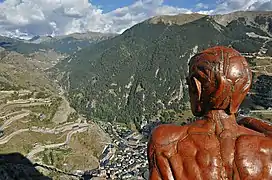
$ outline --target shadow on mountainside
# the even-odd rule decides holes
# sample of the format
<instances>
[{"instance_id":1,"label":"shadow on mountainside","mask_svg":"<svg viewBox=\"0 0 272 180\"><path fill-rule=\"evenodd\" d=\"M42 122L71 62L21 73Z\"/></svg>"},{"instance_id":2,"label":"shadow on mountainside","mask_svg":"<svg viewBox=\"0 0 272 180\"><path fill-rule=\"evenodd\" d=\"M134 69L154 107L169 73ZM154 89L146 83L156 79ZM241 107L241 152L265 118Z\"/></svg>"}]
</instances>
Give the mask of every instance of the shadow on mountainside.
<instances>
[{"instance_id":1,"label":"shadow on mountainside","mask_svg":"<svg viewBox=\"0 0 272 180\"><path fill-rule=\"evenodd\" d=\"M52 179L46 176L45 176L38 171L35 167L35 165L31 163L31 161L21 154L19 153L12 153L8 154L0 154L0 180L18 180L16 179L25 180L50 180Z\"/></svg>"}]
</instances>

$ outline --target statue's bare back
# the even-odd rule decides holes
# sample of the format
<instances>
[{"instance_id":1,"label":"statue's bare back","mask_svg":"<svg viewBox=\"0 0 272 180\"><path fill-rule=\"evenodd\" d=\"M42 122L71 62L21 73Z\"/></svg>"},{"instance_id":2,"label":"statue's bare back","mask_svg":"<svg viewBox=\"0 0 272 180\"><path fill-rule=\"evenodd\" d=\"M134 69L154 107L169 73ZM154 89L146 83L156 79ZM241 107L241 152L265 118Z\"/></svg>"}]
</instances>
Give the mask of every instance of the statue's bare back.
<instances>
[{"instance_id":1,"label":"statue's bare back","mask_svg":"<svg viewBox=\"0 0 272 180\"><path fill-rule=\"evenodd\" d=\"M264 136L263 134L241 127L236 127L239 132L226 129L217 135L213 126L200 120L193 125L187 126L164 125L157 128L153 132L154 135L165 133L164 137L152 139L152 143L149 147L149 152L153 152L149 158L151 161L152 170L150 176L150 180L159 179L165 179L200 180L239 179L272 179L272 139ZM172 134L167 135L166 131ZM159 166L155 165L155 161ZM170 136L171 140L167 137Z\"/></svg>"},{"instance_id":2,"label":"statue's bare back","mask_svg":"<svg viewBox=\"0 0 272 180\"><path fill-rule=\"evenodd\" d=\"M214 103L209 99L212 104L212 108L210 107L206 109L201 106L199 99L205 101L200 94L202 93L206 96L203 86L199 88L201 84L193 79L193 82L189 83L189 87L192 110L194 114L203 117L191 124L185 126L169 125L161 125L154 130L150 139L148 147L148 155L150 175L151 180L163 179L188 180L228 180L232 179L239 180L267 180L272 179L272 140L271 136L272 128L270 124L251 118L247 118L239 125L236 121L235 114L241 102L248 91L249 87L245 88L241 85L239 87L243 90L233 98L234 103L230 102L225 102L227 91L221 94L221 100L216 99ZM215 49L224 47L215 47L217 48L209 50L217 52L222 49ZM232 49L228 48L225 51L232 54ZM250 78L246 80L251 82L251 76L245 78ZM247 83L245 79L243 85ZM227 112L225 107L229 108ZM238 90L237 86L233 86ZM242 76L241 80L246 75Z\"/></svg>"}]
</instances>

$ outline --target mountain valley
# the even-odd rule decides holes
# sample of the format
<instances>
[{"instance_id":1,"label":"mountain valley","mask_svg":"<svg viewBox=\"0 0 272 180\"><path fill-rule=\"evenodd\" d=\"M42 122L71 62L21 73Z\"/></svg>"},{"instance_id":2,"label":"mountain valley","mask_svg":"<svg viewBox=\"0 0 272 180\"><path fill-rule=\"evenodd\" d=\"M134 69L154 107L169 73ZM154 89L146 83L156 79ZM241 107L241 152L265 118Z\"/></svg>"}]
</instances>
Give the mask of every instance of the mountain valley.
<instances>
[{"instance_id":1,"label":"mountain valley","mask_svg":"<svg viewBox=\"0 0 272 180\"><path fill-rule=\"evenodd\" d=\"M238 113L242 116L251 116L271 121L272 117L272 12L236 12L231 14L210 16L198 14L184 14L173 16L157 16L137 24L120 35L89 32L82 34L78 33L62 36L37 36L27 40L6 37L0 36L0 154L6 154L18 152L31 161L40 172L52 179L90 179L94 177L102 179L107 177L111 179L147 179L147 171L146 146L149 133L157 125L161 123L169 123L186 124L194 120L190 111L188 90L185 79L188 70L187 65L190 58L195 54L211 46L220 45L233 47L246 57L252 69L254 80L251 90ZM20 174L21 165L15 164L16 170L13 174ZM8 168L0 164L1 169ZM6 173L7 178L13 173Z\"/></svg>"}]
</instances>

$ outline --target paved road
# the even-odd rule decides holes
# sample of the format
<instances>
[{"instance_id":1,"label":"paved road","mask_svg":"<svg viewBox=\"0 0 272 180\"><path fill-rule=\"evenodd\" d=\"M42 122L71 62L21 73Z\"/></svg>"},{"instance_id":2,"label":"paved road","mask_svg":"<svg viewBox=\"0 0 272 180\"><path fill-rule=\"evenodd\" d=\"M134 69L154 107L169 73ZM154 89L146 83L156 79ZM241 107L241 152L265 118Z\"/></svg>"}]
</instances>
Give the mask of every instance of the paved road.
<instances>
[{"instance_id":1,"label":"paved road","mask_svg":"<svg viewBox=\"0 0 272 180\"><path fill-rule=\"evenodd\" d=\"M14 132L8 135L1 138L0 139L0 144L4 144L6 143L12 138L16 135L17 135L23 132L29 131L41 133L48 134L57 134L65 132L70 130L72 133L76 128L76 131L79 131L84 128L88 128L90 125L91 124L81 123L73 123L75 124L67 125L66 126L56 129L45 128L39 127L41 128L35 127L25 129L21 129Z\"/></svg>"},{"instance_id":2,"label":"paved road","mask_svg":"<svg viewBox=\"0 0 272 180\"><path fill-rule=\"evenodd\" d=\"M1 111L0 113L1 115L5 113L6 112L5 110L9 108L9 110L11 109L20 107L21 108L35 106L44 105L49 103L41 102L34 102L32 103L20 103L16 104L18 103L10 104L0 105L0 109Z\"/></svg>"},{"instance_id":3,"label":"paved road","mask_svg":"<svg viewBox=\"0 0 272 180\"><path fill-rule=\"evenodd\" d=\"M88 128L86 127L82 127L84 128L80 128L76 130L68 132L67 137L66 135L66 140L62 143L55 144L45 145L41 146L41 145L36 146L31 152L27 154L27 158L31 160L32 160L35 155L36 154L45 150L46 149L56 148L62 146L63 146L69 143L71 138L73 134L80 132L85 132Z\"/></svg>"},{"instance_id":4,"label":"paved road","mask_svg":"<svg viewBox=\"0 0 272 180\"><path fill-rule=\"evenodd\" d=\"M0 145L7 143L15 136L21 133L30 131L39 133L48 134L58 134L62 133L67 132L65 141L61 143L52 144L46 145L39 145L33 148L27 156L29 159L33 159L36 154L45 150L45 149L56 148L65 145L69 143L73 134L78 133L84 132L88 130L88 127L92 124L89 124L80 116L76 122L69 122L59 125L52 129L43 127L36 127L34 126L30 128L16 130L10 134L4 136L0 138ZM28 100L23 100L11 101L6 104L0 106L1 114L5 113L5 109L10 109L16 107L21 107L21 108L25 107L41 105L50 103L50 101L43 99L30 99ZM74 111L74 109L70 107L69 102L62 96L63 92L60 93L63 101L57 112L54 114L53 122L61 123L66 121L70 113ZM32 112L29 110L21 110L19 111L13 112L6 115L3 115L0 119L4 119L4 122L0 128L0 129L4 130L5 129L14 122L27 116Z\"/></svg>"},{"instance_id":5,"label":"paved road","mask_svg":"<svg viewBox=\"0 0 272 180\"><path fill-rule=\"evenodd\" d=\"M14 116L9 119L5 121L4 122L2 126L0 128L2 130L6 129L12 122L16 121L25 117L29 115L30 114L30 110L29 112L24 112L21 114Z\"/></svg>"},{"instance_id":6,"label":"paved road","mask_svg":"<svg viewBox=\"0 0 272 180\"><path fill-rule=\"evenodd\" d=\"M22 110L20 111L12 112L8 114L1 116L0 115L0 119L5 119L11 116L17 115L25 112L29 110Z\"/></svg>"},{"instance_id":7,"label":"paved road","mask_svg":"<svg viewBox=\"0 0 272 180\"><path fill-rule=\"evenodd\" d=\"M0 145L5 144L6 143L16 135L20 134L20 133L29 131L29 129L22 129L18 130L10 134L9 135L2 138L0 138Z\"/></svg>"}]
</instances>

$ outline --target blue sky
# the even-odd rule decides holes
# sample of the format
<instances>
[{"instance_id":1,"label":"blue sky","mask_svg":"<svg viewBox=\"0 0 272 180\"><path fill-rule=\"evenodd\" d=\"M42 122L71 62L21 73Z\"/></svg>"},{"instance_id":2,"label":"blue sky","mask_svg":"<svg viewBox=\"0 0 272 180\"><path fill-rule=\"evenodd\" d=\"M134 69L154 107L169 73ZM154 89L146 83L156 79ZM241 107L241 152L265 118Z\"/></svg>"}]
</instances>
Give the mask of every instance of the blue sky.
<instances>
[{"instance_id":1,"label":"blue sky","mask_svg":"<svg viewBox=\"0 0 272 180\"><path fill-rule=\"evenodd\" d=\"M181 8L186 8L190 9L195 7L197 5L195 4L201 3L206 4L210 6L216 5L215 4L216 0L165 0L164 3L164 4L172 6L183 7Z\"/></svg>"},{"instance_id":2,"label":"blue sky","mask_svg":"<svg viewBox=\"0 0 272 180\"><path fill-rule=\"evenodd\" d=\"M101 10L102 8L104 12L108 12L116 9L122 7L127 6L133 3L135 1L133 0L114 0L116 1L112 0L91 0L90 2L93 4L101 7Z\"/></svg>"},{"instance_id":3,"label":"blue sky","mask_svg":"<svg viewBox=\"0 0 272 180\"><path fill-rule=\"evenodd\" d=\"M104 12L108 12L121 7L127 6L134 3L136 1L134 0L114 0L88 0L93 4L99 6ZM211 5L209 6L213 6L214 5L216 0L165 0L164 3L166 5L178 7L187 8L194 8L197 3L201 3ZM0 2L3 2L5 0L0 0Z\"/></svg>"},{"instance_id":4,"label":"blue sky","mask_svg":"<svg viewBox=\"0 0 272 180\"><path fill-rule=\"evenodd\" d=\"M115 9L119 7L122 7L127 6L136 1L134 0L115 0L117 1L109 0L88 0L92 3L96 5L101 5L105 11L110 11ZM210 5L215 4L216 0L167 0L163 3L167 5L180 7L187 8L191 8L195 6L195 4L199 3L210 4ZM0 0L0 2L3 2L5 0Z\"/></svg>"},{"instance_id":5,"label":"blue sky","mask_svg":"<svg viewBox=\"0 0 272 180\"><path fill-rule=\"evenodd\" d=\"M103 10L104 12L108 12L121 7L127 6L134 3L136 1L134 0L95 0L91 0L90 2L95 5L100 6ZM165 0L163 4L166 5L183 8L189 8L187 9L195 8L196 4L201 3L209 5L210 9L215 7L215 4L216 0Z\"/></svg>"}]
</instances>

